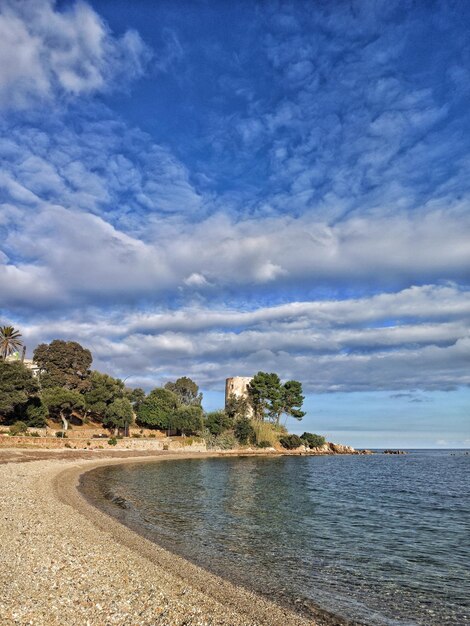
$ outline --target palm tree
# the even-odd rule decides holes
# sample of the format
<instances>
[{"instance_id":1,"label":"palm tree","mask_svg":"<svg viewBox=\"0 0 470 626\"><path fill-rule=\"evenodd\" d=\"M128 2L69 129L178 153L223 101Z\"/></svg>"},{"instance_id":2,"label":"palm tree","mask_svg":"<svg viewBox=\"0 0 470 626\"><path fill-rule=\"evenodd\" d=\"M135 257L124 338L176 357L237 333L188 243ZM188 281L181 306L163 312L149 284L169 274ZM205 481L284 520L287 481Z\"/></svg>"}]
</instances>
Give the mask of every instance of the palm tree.
<instances>
[{"instance_id":1,"label":"palm tree","mask_svg":"<svg viewBox=\"0 0 470 626\"><path fill-rule=\"evenodd\" d=\"M2 326L0 329L0 356L5 360L7 356L12 353L23 345L20 332L16 330L11 326Z\"/></svg>"}]
</instances>

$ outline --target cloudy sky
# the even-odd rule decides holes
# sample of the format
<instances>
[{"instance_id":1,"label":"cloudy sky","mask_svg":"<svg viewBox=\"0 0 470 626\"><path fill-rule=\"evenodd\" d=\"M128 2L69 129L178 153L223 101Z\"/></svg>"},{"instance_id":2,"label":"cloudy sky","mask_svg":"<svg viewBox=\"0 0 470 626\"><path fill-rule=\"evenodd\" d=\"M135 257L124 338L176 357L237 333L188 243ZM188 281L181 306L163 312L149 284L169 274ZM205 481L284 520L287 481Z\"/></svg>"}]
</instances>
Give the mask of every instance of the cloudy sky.
<instances>
[{"instance_id":1,"label":"cloudy sky","mask_svg":"<svg viewBox=\"0 0 470 626\"><path fill-rule=\"evenodd\" d=\"M291 429L319 431L334 440L359 446L470 447L470 30L470 4L463 2L354 1L232 2L95 0L91 2L40 0L0 0L0 323L11 323L23 332L30 356L37 343L58 338L77 340L93 351L95 367L147 389L184 374L193 377L204 390L206 409L223 405L224 378L264 370L303 381L308 415Z\"/></svg>"}]
</instances>

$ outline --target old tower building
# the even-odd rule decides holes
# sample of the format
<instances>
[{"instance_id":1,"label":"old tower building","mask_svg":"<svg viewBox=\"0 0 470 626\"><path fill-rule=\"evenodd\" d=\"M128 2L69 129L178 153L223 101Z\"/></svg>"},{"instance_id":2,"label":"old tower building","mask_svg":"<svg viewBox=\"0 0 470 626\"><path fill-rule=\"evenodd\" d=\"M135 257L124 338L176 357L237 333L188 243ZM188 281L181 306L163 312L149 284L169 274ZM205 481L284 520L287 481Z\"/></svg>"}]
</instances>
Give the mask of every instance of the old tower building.
<instances>
[{"instance_id":1,"label":"old tower building","mask_svg":"<svg viewBox=\"0 0 470 626\"><path fill-rule=\"evenodd\" d=\"M225 406L227 406L228 398L233 395L238 398L245 398L249 395L247 390L248 386L253 377L237 377L231 377L226 379L225 392ZM252 410L250 406L248 417L252 417Z\"/></svg>"}]
</instances>

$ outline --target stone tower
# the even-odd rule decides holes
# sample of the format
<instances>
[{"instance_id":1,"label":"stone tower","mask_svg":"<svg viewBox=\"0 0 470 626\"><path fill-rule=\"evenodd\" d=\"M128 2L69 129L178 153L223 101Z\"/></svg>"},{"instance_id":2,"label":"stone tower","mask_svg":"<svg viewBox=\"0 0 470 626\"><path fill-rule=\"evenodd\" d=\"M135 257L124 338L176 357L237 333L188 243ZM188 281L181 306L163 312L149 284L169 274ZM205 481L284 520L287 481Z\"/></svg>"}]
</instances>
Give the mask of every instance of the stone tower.
<instances>
[{"instance_id":1,"label":"stone tower","mask_svg":"<svg viewBox=\"0 0 470 626\"><path fill-rule=\"evenodd\" d=\"M226 379L225 392L225 403L226 407L229 396L233 395L238 398L245 398L249 395L247 389L248 385L252 379L252 377L231 377ZM253 412L251 407L249 407L248 413L247 417L253 417Z\"/></svg>"}]
</instances>

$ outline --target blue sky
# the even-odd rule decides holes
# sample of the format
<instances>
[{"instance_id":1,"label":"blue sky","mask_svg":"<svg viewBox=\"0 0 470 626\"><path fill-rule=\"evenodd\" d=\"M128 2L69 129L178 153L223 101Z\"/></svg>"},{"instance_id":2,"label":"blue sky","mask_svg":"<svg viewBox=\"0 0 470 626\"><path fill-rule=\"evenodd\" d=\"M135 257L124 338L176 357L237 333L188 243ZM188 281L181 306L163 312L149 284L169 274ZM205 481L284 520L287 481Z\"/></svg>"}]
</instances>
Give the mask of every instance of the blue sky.
<instances>
[{"instance_id":1,"label":"blue sky","mask_svg":"<svg viewBox=\"0 0 470 626\"><path fill-rule=\"evenodd\" d=\"M37 343L55 338L74 339L93 350L95 367L147 388L187 374L203 387L207 409L221 406L224 378L264 370L303 381L308 415L294 430L317 430L334 440L361 446L469 447L470 269L470 5L462 2L165 2L2 0L0 12L0 321L22 329L30 355Z\"/></svg>"}]
</instances>

